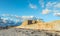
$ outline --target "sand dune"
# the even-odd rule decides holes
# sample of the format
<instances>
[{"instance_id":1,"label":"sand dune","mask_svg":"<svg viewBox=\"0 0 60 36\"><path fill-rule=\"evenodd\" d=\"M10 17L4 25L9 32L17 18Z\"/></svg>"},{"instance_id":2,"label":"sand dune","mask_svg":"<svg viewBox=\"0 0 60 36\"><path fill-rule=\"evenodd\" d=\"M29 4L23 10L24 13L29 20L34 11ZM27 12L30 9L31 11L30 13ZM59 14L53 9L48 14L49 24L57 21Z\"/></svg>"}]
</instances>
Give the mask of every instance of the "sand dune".
<instances>
[{"instance_id":1,"label":"sand dune","mask_svg":"<svg viewBox=\"0 0 60 36\"><path fill-rule=\"evenodd\" d=\"M51 30L56 31L60 31L60 20L54 20L56 21L47 22L43 22L39 21L36 23L34 23L30 25L28 25L28 21L24 21L21 26L17 26L16 28L22 28L31 29L35 29L46 30Z\"/></svg>"}]
</instances>

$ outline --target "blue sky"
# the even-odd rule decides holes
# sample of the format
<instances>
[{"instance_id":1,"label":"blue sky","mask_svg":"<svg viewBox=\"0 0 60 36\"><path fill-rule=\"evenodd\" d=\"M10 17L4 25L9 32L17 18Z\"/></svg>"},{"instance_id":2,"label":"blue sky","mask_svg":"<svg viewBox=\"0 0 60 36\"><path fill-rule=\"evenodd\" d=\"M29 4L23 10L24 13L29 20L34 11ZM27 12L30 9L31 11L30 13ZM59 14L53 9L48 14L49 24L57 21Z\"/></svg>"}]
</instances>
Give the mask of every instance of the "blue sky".
<instances>
[{"instance_id":1,"label":"blue sky","mask_svg":"<svg viewBox=\"0 0 60 36\"><path fill-rule=\"evenodd\" d=\"M36 16L41 18L45 21L60 20L60 0L0 0L0 14L11 14L21 16Z\"/></svg>"}]
</instances>

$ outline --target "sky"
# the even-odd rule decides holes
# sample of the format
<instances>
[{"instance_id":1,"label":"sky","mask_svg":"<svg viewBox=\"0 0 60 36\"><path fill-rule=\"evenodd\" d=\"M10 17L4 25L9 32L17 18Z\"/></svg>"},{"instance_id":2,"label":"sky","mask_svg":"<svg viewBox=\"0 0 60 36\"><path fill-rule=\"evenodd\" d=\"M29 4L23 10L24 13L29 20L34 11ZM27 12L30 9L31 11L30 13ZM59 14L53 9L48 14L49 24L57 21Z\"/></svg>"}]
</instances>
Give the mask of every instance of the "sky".
<instances>
[{"instance_id":1,"label":"sky","mask_svg":"<svg viewBox=\"0 0 60 36\"><path fill-rule=\"evenodd\" d=\"M19 16L34 16L42 18L44 21L49 21L56 20L60 20L60 0L0 0L0 15L3 14L18 15Z\"/></svg>"}]
</instances>

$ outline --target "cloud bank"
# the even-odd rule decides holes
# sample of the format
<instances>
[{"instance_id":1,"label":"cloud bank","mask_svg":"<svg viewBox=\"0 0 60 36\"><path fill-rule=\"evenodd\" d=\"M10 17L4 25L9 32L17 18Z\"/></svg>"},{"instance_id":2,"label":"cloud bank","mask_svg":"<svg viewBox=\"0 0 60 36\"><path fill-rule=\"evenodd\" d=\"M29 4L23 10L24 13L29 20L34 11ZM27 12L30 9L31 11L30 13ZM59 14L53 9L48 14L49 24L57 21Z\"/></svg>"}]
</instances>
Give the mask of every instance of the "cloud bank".
<instances>
[{"instance_id":1,"label":"cloud bank","mask_svg":"<svg viewBox=\"0 0 60 36\"><path fill-rule=\"evenodd\" d=\"M53 15L55 15L60 16L59 13L60 15L60 2L47 2L46 6L45 4L46 7L42 10L42 14L46 14L53 13Z\"/></svg>"}]
</instances>

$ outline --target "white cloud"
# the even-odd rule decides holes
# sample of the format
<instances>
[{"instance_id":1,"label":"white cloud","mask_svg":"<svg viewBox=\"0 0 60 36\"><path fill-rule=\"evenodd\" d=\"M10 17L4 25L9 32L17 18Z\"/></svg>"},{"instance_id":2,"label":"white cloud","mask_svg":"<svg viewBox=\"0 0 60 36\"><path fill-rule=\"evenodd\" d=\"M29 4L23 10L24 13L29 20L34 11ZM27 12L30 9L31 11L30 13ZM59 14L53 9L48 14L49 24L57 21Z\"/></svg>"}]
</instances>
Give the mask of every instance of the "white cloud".
<instances>
[{"instance_id":1,"label":"white cloud","mask_svg":"<svg viewBox=\"0 0 60 36\"><path fill-rule=\"evenodd\" d=\"M45 9L42 10L42 14L54 13L52 14L59 16L60 14L60 2L49 2L44 6L46 6Z\"/></svg>"},{"instance_id":2,"label":"white cloud","mask_svg":"<svg viewBox=\"0 0 60 36\"><path fill-rule=\"evenodd\" d=\"M35 16L22 16L23 19L27 19L32 18Z\"/></svg>"},{"instance_id":3,"label":"white cloud","mask_svg":"<svg viewBox=\"0 0 60 36\"><path fill-rule=\"evenodd\" d=\"M30 2L29 7L33 9L37 9L37 6L33 4L31 4Z\"/></svg>"},{"instance_id":4,"label":"white cloud","mask_svg":"<svg viewBox=\"0 0 60 36\"><path fill-rule=\"evenodd\" d=\"M16 18L20 18L20 16L8 14L2 14L1 16L5 17Z\"/></svg>"},{"instance_id":5,"label":"white cloud","mask_svg":"<svg viewBox=\"0 0 60 36\"><path fill-rule=\"evenodd\" d=\"M4 23L6 23L6 20L12 20L17 22L27 20L31 20L36 17L34 16L23 16L11 15L9 13L9 16L10 18L7 17L6 19L6 15L7 16L5 13L3 17L0 18L2 18ZM12 17L13 18L11 18L11 17ZM17 18L17 19L16 20L16 18Z\"/></svg>"},{"instance_id":6,"label":"white cloud","mask_svg":"<svg viewBox=\"0 0 60 36\"><path fill-rule=\"evenodd\" d=\"M60 16L60 13L54 13L54 16Z\"/></svg>"},{"instance_id":7,"label":"white cloud","mask_svg":"<svg viewBox=\"0 0 60 36\"><path fill-rule=\"evenodd\" d=\"M21 16L20 18L22 19L20 21L28 20L32 20L34 16Z\"/></svg>"},{"instance_id":8,"label":"white cloud","mask_svg":"<svg viewBox=\"0 0 60 36\"><path fill-rule=\"evenodd\" d=\"M48 9L44 9L42 12L42 14L48 14L51 10Z\"/></svg>"},{"instance_id":9,"label":"white cloud","mask_svg":"<svg viewBox=\"0 0 60 36\"><path fill-rule=\"evenodd\" d=\"M49 2L46 4L46 8L50 8L54 7L55 4L57 4L57 2Z\"/></svg>"},{"instance_id":10,"label":"white cloud","mask_svg":"<svg viewBox=\"0 0 60 36\"><path fill-rule=\"evenodd\" d=\"M29 19L31 20L34 16L21 16L22 20L22 21L26 20L30 20Z\"/></svg>"}]
</instances>

